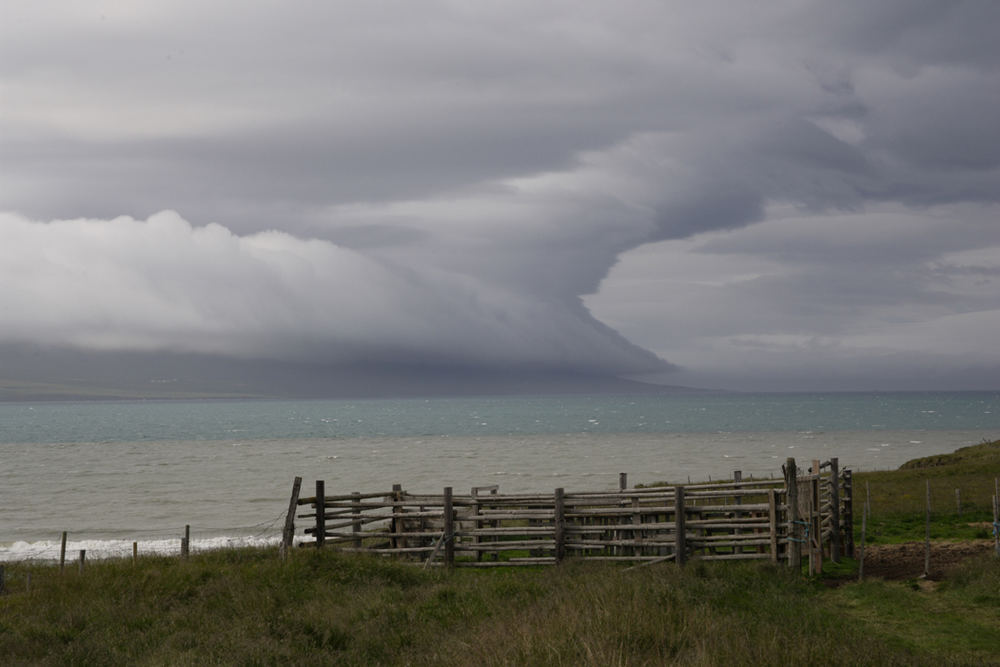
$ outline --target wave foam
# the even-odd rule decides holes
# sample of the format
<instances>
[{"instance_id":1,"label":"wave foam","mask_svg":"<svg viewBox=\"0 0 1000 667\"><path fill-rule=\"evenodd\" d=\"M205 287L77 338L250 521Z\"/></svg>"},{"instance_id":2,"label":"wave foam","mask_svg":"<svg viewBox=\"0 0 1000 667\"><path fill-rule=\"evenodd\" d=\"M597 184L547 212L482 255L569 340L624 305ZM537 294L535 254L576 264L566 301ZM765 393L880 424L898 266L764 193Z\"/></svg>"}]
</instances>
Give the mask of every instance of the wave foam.
<instances>
[{"instance_id":1,"label":"wave foam","mask_svg":"<svg viewBox=\"0 0 1000 667\"><path fill-rule=\"evenodd\" d=\"M96 540L73 540L66 543L66 559L71 562L78 560L80 550L86 550L86 559L91 560L132 557L133 540L118 539ZM0 545L0 562L36 561L43 562L55 562L59 560L60 542L47 540L34 542L19 541L6 545ZM192 552L231 548L277 546L280 542L280 537L224 536L192 539L190 548ZM180 539L162 539L136 540L138 555L180 555Z\"/></svg>"}]
</instances>

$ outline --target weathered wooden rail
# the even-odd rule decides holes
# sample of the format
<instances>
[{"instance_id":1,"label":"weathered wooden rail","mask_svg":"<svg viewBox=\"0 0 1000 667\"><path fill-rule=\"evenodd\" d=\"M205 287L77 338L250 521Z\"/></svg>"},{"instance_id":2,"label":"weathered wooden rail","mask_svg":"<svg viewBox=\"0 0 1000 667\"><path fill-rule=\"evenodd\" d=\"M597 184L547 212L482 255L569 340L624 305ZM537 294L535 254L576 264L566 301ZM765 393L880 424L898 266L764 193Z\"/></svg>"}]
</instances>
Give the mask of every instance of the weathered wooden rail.
<instances>
[{"instance_id":1,"label":"weathered wooden rail","mask_svg":"<svg viewBox=\"0 0 1000 667\"><path fill-rule=\"evenodd\" d=\"M295 508L309 509L296 517L311 521L299 546L333 547L344 551L374 553L421 561L426 565L481 567L552 565L569 558L644 563L664 561L761 559L795 564L808 554L811 567L818 569L825 554L837 561L843 553L853 553L853 496L850 470L839 471L836 458L824 463L815 460L808 474L800 474L793 459L788 459L783 479L743 481L738 473L728 482L571 493L559 488L550 493L500 494L497 487L474 487L468 495L455 494L450 486L438 494L412 493L395 484L391 490L327 495L323 480L317 480L315 496L299 498L300 479L296 478L283 540L286 548L294 542Z\"/></svg>"}]
</instances>

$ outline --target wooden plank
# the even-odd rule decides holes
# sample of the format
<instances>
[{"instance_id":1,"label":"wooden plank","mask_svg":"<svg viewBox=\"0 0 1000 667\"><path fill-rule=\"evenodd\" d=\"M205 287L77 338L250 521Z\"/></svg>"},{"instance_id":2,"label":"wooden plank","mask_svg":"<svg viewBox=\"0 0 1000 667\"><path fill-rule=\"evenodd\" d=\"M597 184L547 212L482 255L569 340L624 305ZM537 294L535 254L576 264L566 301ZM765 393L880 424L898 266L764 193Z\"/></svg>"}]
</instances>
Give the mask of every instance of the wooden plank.
<instances>
[{"instance_id":1,"label":"wooden plank","mask_svg":"<svg viewBox=\"0 0 1000 667\"><path fill-rule=\"evenodd\" d=\"M754 553L749 553L715 554L709 554L698 556L698 560L707 561L751 560L763 560L769 557L767 554Z\"/></svg>"},{"instance_id":2,"label":"wooden plank","mask_svg":"<svg viewBox=\"0 0 1000 667\"><path fill-rule=\"evenodd\" d=\"M334 495L324 496L324 504L334 505L339 502L350 501L353 499L353 494L342 494L340 495ZM391 491L375 492L365 493L361 495L361 499L379 498L383 498L391 495ZM298 501L298 505L312 505L316 503L317 496L309 497L300 497Z\"/></svg>"},{"instance_id":3,"label":"wooden plank","mask_svg":"<svg viewBox=\"0 0 1000 667\"><path fill-rule=\"evenodd\" d=\"M364 525L381 522L390 522L393 517L387 516L379 516L367 517L363 516L359 518L330 524L323 523L326 533L340 528L353 527L355 524ZM307 534L316 534L316 528L308 528L303 531Z\"/></svg>"},{"instance_id":4,"label":"wooden plank","mask_svg":"<svg viewBox=\"0 0 1000 667\"><path fill-rule=\"evenodd\" d=\"M631 555L620 556L608 555L587 556L586 559L588 562L592 561L615 562L660 562L664 557L668 560L674 559L675 555L672 553L665 557L657 556Z\"/></svg>"},{"instance_id":5,"label":"wooden plank","mask_svg":"<svg viewBox=\"0 0 1000 667\"><path fill-rule=\"evenodd\" d=\"M737 498L744 496L751 496L761 498L765 496L767 488L752 489L736 488L734 489L713 490L696 492L688 492L686 489L686 497L690 499L703 499L720 498L724 499Z\"/></svg>"},{"instance_id":6,"label":"wooden plank","mask_svg":"<svg viewBox=\"0 0 1000 667\"><path fill-rule=\"evenodd\" d=\"M486 552L496 551L496 552L539 548L546 549L556 549L556 542L554 539L534 539L536 540L505 541L476 544L465 544L460 547L463 551L475 552L479 551Z\"/></svg>"},{"instance_id":7,"label":"wooden plank","mask_svg":"<svg viewBox=\"0 0 1000 667\"><path fill-rule=\"evenodd\" d=\"M434 546L432 545L417 547L373 547L357 549L350 547L343 547L338 550L347 553L362 553L385 554L406 554L427 553L433 551Z\"/></svg>"},{"instance_id":8,"label":"wooden plank","mask_svg":"<svg viewBox=\"0 0 1000 667\"><path fill-rule=\"evenodd\" d=\"M431 538L435 539L440 536L441 531L408 531L403 533L382 531L365 531L359 534L352 532L343 532L327 530L326 535L327 541L334 539L354 542L359 539L390 539L401 536L409 540L417 540Z\"/></svg>"},{"instance_id":9,"label":"wooden plank","mask_svg":"<svg viewBox=\"0 0 1000 667\"><path fill-rule=\"evenodd\" d=\"M487 527L475 529L461 530L456 530L456 536L463 537L500 537L512 535L535 535L539 534L552 535L554 530L552 526L513 526L509 527ZM568 532L573 527L567 527Z\"/></svg>"},{"instance_id":10,"label":"wooden plank","mask_svg":"<svg viewBox=\"0 0 1000 667\"><path fill-rule=\"evenodd\" d=\"M758 546L767 546L770 542L768 538L755 538L751 536L742 536L738 538L731 536L733 539L726 540L724 536L717 536L718 539L694 536L688 538L688 546L693 549L710 547L713 549L720 549L731 548L738 551L741 547Z\"/></svg>"},{"instance_id":11,"label":"wooden plank","mask_svg":"<svg viewBox=\"0 0 1000 667\"><path fill-rule=\"evenodd\" d=\"M592 524L582 525L569 523L565 528L567 535L596 534L633 529L635 524L622 523ZM674 528L674 521L666 523L662 522L641 524L643 532L647 534L667 531L672 532Z\"/></svg>"},{"instance_id":12,"label":"wooden plank","mask_svg":"<svg viewBox=\"0 0 1000 667\"><path fill-rule=\"evenodd\" d=\"M485 511L481 515L484 520L550 520L554 519L554 511L536 512L509 512L497 513Z\"/></svg>"},{"instance_id":13,"label":"wooden plank","mask_svg":"<svg viewBox=\"0 0 1000 667\"><path fill-rule=\"evenodd\" d=\"M632 508L610 507L597 507L588 509L580 509L570 508L566 509L564 517L568 519L573 518L610 517L618 516L621 517L628 517L632 515ZM642 506L642 512L645 514L664 514L673 512L673 503L669 505L649 506Z\"/></svg>"},{"instance_id":14,"label":"wooden plank","mask_svg":"<svg viewBox=\"0 0 1000 667\"><path fill-rule=\"evenodd\" d=\"M762 528L767 526L768 522L762 518L754 518L734 519L722 518L720 519L705 519L689 520L686 524L690 527L695 527L709 529L715 528L719 529L730 528L744 528L748 529L755 528Z\"/></svg>"},{"instance_id":15,"label":"wooden plank","mask_svg":"<svg viewBox=\"0 0 1000 667\"><path fill-rule=\"evenodd\" d=\"M622 539L604 540L579 540L567 541L565 545L566 549L581 550L587 550L602 549L608 547L635 547L639 546L656 547L667 547L672 546L677 542L673 539L639 541L631 539L623 538Z\"/></svg>"},{"instance_id":16,"label":"wooden plank","mask_svg":"<svg viewBox=\"0 0 1000 667\"><path fill-rule=\"evenodd\" d=\"M761 480L743 481L738 484L730 483L720 483L690 484L684 485L687 493L695 494L707 491L727 491L742 490L745 492L749 489L762 489L770 487L781 487L781 480L776 479L774 480Z\"/></svg>"},{"instance_id":17,"label":"wooden plank","mask_svg":"<svg viewBox=\"0 0 1000 667\"><path fill-rule=\"evenodd\" d=\"M696 511L702 514L716 514L729 515L740 512L758 512L763 513L768 510L768 504L766 501L766 496L762 496L762 502L756 503L749 503L722 505L715 505L699 504L694 507L688 507L689 511ZM687 499L690 503L693 499Z\"/></svg>"},{"instance_id":18,"label":"wooden plank","mask_svg":"<svg viewBox=\"0 0 1000 667\"><path fill-rule=\"evenodd\" d=\"M554 558L539 557L537 558L512 559L497 561L460 561L456 563L456 567L482 568L493 567L523 567L545 565L555 565L556 562Z\"/></svg>"}]
</instances>

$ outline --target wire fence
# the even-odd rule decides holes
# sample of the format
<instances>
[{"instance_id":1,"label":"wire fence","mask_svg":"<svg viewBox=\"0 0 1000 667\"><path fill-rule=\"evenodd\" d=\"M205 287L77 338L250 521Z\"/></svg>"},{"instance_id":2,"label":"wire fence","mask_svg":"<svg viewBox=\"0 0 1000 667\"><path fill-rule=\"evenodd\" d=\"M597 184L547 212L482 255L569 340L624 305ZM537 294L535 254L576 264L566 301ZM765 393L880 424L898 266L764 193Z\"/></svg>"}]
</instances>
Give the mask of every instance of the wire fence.
<instances>
[{"instance_id":1,"label":"wire fence","mask_svg":"<svg viewBox=\"0 0 1000 667\"><path fill-rule=\"evenodd\" d=\"M62 558L71 559L78 557L79 551L84 551L88 560L98 560L131 557L136 554L143 555L180 555L184 550L183 540L188 537L190 551L202 551L215 549L279 545L286 515L284 511L271 518L254 524L202 530L195 528L192 532L189 527L142 530L133 537L110 537L89 536L85 533L63 533L67 536L54 535L52 540L20 541L0 547L0 562L45 565L57 564Z\"/></svg>"}]
</instances>

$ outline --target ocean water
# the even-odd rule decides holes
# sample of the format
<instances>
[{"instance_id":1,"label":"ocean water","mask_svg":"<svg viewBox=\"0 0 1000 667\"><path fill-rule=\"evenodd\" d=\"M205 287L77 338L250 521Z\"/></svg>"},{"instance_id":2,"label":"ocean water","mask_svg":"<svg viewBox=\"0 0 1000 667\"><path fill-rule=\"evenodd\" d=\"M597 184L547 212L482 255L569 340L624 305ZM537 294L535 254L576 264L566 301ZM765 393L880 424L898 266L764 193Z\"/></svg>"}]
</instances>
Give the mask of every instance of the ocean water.
<instances>
[{"instance_id":1,"label":"ocean water","mask_svg":"<svg viewBox=\"0 0 1000 667\"><path fill-rule=\"evenodd\" d=\"M763 394L680 396L467 397L450 399L267 401L177 401L0 403L0 560L54 557L61 531L69 531L70 552L86 547L89 558L129 553L134 539L144 552L176 550L185 524L191 525L194 548L274 542L280 533L294 476L303 476L305 493L321 478L329 493L388 490L395 482L412 491L435 492L448 485L463 493L473 485L499 484L501 492L546 491L560 486L570 491L616 488L620 471L628 473L630 484L658 481L683 482L730 476L735 469L754 476L780 475L781 464L791 455L800 461L837 456L842 466L859 469L892 468L911 458L944 452L1000 436L1000 392L951 393Z\"/></svg>"}]
</instances>

